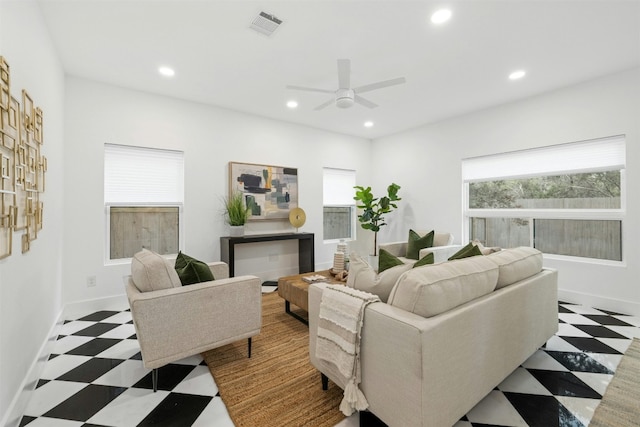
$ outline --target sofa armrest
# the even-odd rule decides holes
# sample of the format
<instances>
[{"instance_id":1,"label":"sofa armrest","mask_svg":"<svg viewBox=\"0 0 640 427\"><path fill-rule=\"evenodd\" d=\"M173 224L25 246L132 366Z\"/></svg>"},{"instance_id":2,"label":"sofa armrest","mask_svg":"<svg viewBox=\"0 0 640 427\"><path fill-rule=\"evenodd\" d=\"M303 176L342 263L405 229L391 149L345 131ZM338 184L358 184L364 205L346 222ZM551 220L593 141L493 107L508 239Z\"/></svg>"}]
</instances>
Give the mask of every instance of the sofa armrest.
<instances>
[{"instance_id":1,"label":"sofa armrest","mask_svg":"<svg viewBox=\"0 0 640 427\"><path fill-rule=\"evenodd\" d=\"M392 242L380 244L379 247L380 249L384 249L393 255L397 257L405 257L407 249L407 241L398 241L396 242ZM447 247L453 245L453 241L454 239L452 233L442 233L434 232L434 248L441 247ZM422 236L429 231L417 231L418 234ZM420 259L421 257L424 255L420 255Z\"/></svg>"},{"instance_id":2,"label":"sofa armrest","mask_svg":"<svg viewBox=\"0 0 640 427\"><path fill-rule=\"evenodd\" d=\"M149 292L139 292L131 278L127 279L126 290L137 335L142 352L144 366L151 369L162 366L170 362L258 334L261 327L261 280L254 276L241 276L179 287Z\"/></svg>"},{"instance_id":3,"label":"sofa armrest","mask_svg":"<svg viewBox=\"0 0 640 427\"><path fill-rule=\"evenodd\" d=\"M227 263L220 261L216 262L211 262L207 263L215 279L216 280L229 278L229 268Z\"/></svg>"},{"instance_id":4,"label":"sofa armrest","mask_svg":"<svg viewBox=\"0 0 640 427\"><path fill-rule=\"evenodd\" d=\"M381 302L367 305L362 330L361 353L361 362L362 382L360 386L372 409L387 405L397 408L402 408L406 402L419 402L422 395L422 344L421 335L428 319ZM312 364L343 390L347 381L333 364L317 358L315 354L317 337L319 309L323 291L327 284L318 283L309 286L309 355ZM420 421L414 412L399 416L392 425L414 425Z\"/></svg>"},{"instance_id":5,"label":"sofa armrest","mask_svg":"<svg viewBox=\"0 0 640 427\"><path fill-rule=\"evenodd\" d=\"M383 249L397 257L406 257L407 243L406 241L404 242L393 242L381 244L379 245L379 249Z\"/></svg>"},{"instance_id":6,"label":"sofa armrest","mask_svg":"<svg viewBox=\"0 0 640 427\"><path fill-rule=\"evenodd\" d=\"M388 360L403 360L402 366L388 366L384 370L394 378L396 369L411 371L420 378L420 348L421 344L420 335L428 320L421 316L384 303L380 302L367 305L362 332L362 348L369 348L381 342L385 343L380 350L385 354L397 352L403 353L405 357L398 359L392 358ZM327 284L323 283L314 283L309 286L309 325L310 357L312 364L342 388L347 384L336 369L335 375L330 365L316 358L315 351L317 335L319 311L323 292ZM367 357L363 351L361 363L365 366Z\"/></svg>"},{"instance_id":7,"label":"sofa armrest","mask_svg":"<svg viewBox=\"0 0 640 427\"><path fill-rule=\"evenodd\" d=\"M421 249L419 252L419 258L422 258L430 253L434 253L434 264L435 264L447 261L449 257L453 255L463 247L463 245L449 245L445 246L440 246L428 248Z\"/></svg>"}]
</instances>

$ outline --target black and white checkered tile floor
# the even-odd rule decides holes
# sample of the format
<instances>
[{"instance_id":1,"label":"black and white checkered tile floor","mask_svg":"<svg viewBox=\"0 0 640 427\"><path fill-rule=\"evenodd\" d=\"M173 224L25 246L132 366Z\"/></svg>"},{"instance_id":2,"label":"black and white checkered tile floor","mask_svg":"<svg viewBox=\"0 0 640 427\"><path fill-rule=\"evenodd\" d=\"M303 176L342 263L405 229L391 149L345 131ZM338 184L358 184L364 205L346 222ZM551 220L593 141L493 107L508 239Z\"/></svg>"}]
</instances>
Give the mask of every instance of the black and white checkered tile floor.
<instances>
[{"instance_id":1,"label":"black and white checkered tile floor","mask_svg":"<svg viewBox=\"0 0 640 427\"><path fill-rule=\"evenodd\" d=\"M166 366L160 370L158 393L151 391L151 373L143 368L130 312L124 311L102 311L65 323L35 391L31 397L20 425L32 427L113 426L233 426L208 369L199 355ZM628 316L561 302L559 306L559 332L464 417L454 427L507 426L587 426L616 368L633 337L640 337L640 317ZM343 426L356 426L358 422L355 416L339 424Z\"/></svg>"}]
</instances>

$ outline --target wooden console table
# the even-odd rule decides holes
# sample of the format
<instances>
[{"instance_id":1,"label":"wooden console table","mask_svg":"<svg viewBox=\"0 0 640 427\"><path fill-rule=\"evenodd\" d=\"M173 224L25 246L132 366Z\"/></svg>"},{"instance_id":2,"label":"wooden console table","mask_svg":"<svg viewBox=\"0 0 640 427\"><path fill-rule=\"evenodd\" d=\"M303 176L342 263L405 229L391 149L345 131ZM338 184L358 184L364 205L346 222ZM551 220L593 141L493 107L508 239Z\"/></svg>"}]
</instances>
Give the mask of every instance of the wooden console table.
<instances>
[{"instance_id":1,"label":"wooden console table","mask_svg":"<svg viewBox=\"0 0 640 427\"><path fill-rule=\"evenodd\" d=\"M230 277L234 277L235 273L234 269L235 261L235 246L240 244L268 242L283 240L298 240L299 260L299 273L313 272L315 268L314 247L314 233L278 233L276 234L246 235L237 237L227 236L220 237L221 251L221 260L225 262L229 265L229 273Z\"/></svg>"}]
</instances>

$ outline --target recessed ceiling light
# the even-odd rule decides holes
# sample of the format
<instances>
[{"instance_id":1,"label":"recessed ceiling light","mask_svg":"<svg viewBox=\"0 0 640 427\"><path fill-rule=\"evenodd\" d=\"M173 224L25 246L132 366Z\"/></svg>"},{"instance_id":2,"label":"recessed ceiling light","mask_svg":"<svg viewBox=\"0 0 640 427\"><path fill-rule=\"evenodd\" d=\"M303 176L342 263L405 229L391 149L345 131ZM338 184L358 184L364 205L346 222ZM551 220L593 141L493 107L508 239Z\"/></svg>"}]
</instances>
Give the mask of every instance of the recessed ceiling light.
<instances>
[{"instance_id":1,"label":"recessed ceiling light","mask_svg":"<svg viewBox=\"0 0 640 427\"><path fill-rule=\"evenodd\" d=\"M364 126L368 128L375 126L373 125L375 124L371 121L366 121L365 123L364 121Z\"/></svg>"},{"instance_id":2,"label":"recessed ceiling light","mask_svg":"<svg viewBox=\"0 0 640 427\"><path fill-rule=\"evenodd\" d=\"M158 72L163 76L168 77L172 77L175 75L175 71L171 68L166 66L162 66L158 68Z\"/></svg>"},{"instance_id":3,"label":"recessed ceiling light","mask_svg":"<svg viewBox=\"0 0 640 427\"><path fill-rule=\"evenodd\" d=\"M527 73L523 70L518 70L513 72L509 75L509 79L512 80L517 80L525 76L526 74Z\"/></svg>"},{"instance_id":4,"label":"recessed ceiling light","mask_svg":"<svg viewBox=\"0 0 640 427\"><path fill-rule=\"evenodd\" d=\"M287 108L294 109L298 107L298 102L294 100L291 100L286 103Z\"/></svg>"},{"instance_id":5,"label":"recessed ceiling light","mask_svg":"<svg viewBox=\"0 0 640 427\"><path fill-rule=\"evenodd\" d=\"M431 22L435 24L439 24L443 23L447 21L451 18L452 13L451 10L447 9L441 9L432 14L431 18Z\"/></svg>"}]
</instances>

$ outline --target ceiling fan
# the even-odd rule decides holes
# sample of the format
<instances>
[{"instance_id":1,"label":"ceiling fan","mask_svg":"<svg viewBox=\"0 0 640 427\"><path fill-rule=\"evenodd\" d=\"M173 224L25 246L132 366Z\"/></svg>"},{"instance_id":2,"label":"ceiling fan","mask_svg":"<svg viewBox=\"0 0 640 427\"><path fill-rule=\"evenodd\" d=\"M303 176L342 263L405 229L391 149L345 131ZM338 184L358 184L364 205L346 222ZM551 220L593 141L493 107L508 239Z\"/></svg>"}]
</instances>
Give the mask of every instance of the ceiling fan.
<instances>
[{"instance_id":1,"label":"ceiling fan","mask_svg":"<svg viewBox=\"0 0 640 427\"><path fill-rule=\"evenodd\" d=\"M405 83L406 81L404 77L397 78L378 82L353 88L350 87L350 80L351 68L349 59L337 59L338 71L338 84L339 88L336 90L330 90L291 85L287 85L286 88L294 90L325 93L329 93L334 95L334 97L315 108L316 111L323 109L335 102L336 106L340 108L350 108L355 102L368 108L376 108L378 105L362 97L359 94L391 86Z\"/></svg>"}]
</instances>

